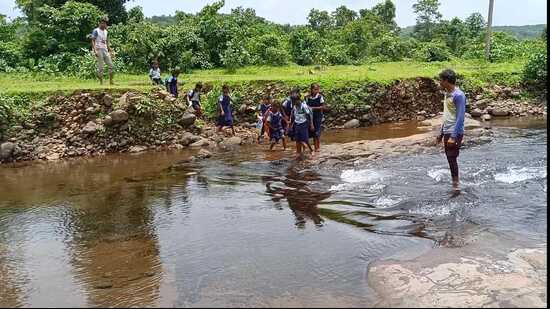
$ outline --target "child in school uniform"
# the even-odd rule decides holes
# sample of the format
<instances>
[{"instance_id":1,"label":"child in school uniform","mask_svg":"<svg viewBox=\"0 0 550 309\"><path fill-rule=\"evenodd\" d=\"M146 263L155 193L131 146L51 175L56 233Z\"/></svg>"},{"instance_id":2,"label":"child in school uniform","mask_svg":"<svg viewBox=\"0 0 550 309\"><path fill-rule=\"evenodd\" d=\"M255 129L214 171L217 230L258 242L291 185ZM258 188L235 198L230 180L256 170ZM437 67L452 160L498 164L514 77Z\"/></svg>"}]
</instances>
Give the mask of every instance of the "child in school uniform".
<instances>
[{"instance_id":1,"label":"child in school uniform","mask_svg":"<svg viewBox=\"0 0 550 309\"><path fill-rule=\"evenodd\" d=\"M171 71L171 76L166 79L165 82L166 90L173 96L177 98L178 96L178 79L177 79L180 73L179 69L175 69Z\"/></svg>"},{"instance_id":2,"label":"child in school uniform","mask_svg":"<svg viewBox=\"0 0 550 309\"><path fill-rule=\"evenodd\" d=\"M286 121L281 111L281 107L277 104L273 104L267 114L266 120L269 127L269 133L271 145L269 150L273 150L274 146L282 140L283 149L286 150L286 142L284 134L284 129L283 125Z\"/></svg>"},{"instance_id":3,"label":"child in school uniform","mask_svg":"<svg viewBox=\"0 0 550 309\"><path fill-rule=\"evenodd\" d=\"M312 118L312 113L310 109L306 103L301 101L300 95L296 95L292 97L293 109L291 119L291 123L290 127L294 132L294 139L296 143L296 151L298 160L303 157L303 150L307 147L313 152L309 143L309 131L314 129Z\"/></svg>"},{"instance_id":4,"label":"child in school uniform","mask_svg":"<svg viewBox=\"0 0 550 309\"><path fill-rule=\"evenodd\" d=\"M186 98L188 105L188 106L192 107L195 111L195 113L199 118L202 114L202 109L200 99L201 92L203 87L202 82L201 84L200 82L196 84L194 89L188 92Z\"/></svg>"},{"instance_id":5,"label":"child in school uniform","mask_svg":"<svg viewBox=\"0 0 550 309\"><path fill-rule=\"evenodd\" d=\"M230 91L229 86L225 85L223 87L223 94L219 97L218 104L220 114L218 118L218 122L217 126L218 128L218 132L221 132L224 127L230 127L233 135L235 135L233 124L233 117L231 103L232 100L230 96Z\"/></svg>"},{"instance_id":6,"label":"child in school uniform","mask_svg":"<svg viewBox=\"0 0 550 309\"><path fill-rule=\"evenodd\" d=\"M293 134L292 130L289 129L290 121L291 116L293 107L292 100L291 98L296 95L299 95L300 91L298 88L293 88L290 92L288 97L282 102L281 107L281 112L285 120L285 122L283 122L284 134L289 137L293 140Z\"/></svg>"},{"instance_id":7,"label":"child in school uniform","mask_svg":"<svg viewBox=\"0 0 550 309\"><path fill-rule=\"evenodd\" d=\"M265 131L269 131L266 122L266 116L271 107L271 101L269 96L264 96L261 103L260 104L257 109L257 115L258 121L257 126L260 130L260 133L258 137L258 143L262 143L264 137L267 132Z\"/></svg>"},{"instance_id":8,"label":"child in school uniform","mask_svg":"<svg viewBox=\"0 0 550 309\"><path fill-rule=\"evenodd\" d=\"M162 85L161 72L158 61L153 61L152 65L149 72L149 76L151 80L153 85Z\"/></svg>"},{"instance_id":9,"label":"child in school uniform","mask_svg":"<svg viewBox=\"0 0 550 309\"><path fill-rule=\"evenodd\" d=\"M320 93L320 88L319 84L315 83L310 86L310 94L306 98L306 103L310 108L312 112L313 124L314 128L311 133L311 137L313 137L314 141L315 150L317 153L320 149L321 129L323 118L323 112L325 108L325 102L324 98Z\"/></svg>"}]
</instances>

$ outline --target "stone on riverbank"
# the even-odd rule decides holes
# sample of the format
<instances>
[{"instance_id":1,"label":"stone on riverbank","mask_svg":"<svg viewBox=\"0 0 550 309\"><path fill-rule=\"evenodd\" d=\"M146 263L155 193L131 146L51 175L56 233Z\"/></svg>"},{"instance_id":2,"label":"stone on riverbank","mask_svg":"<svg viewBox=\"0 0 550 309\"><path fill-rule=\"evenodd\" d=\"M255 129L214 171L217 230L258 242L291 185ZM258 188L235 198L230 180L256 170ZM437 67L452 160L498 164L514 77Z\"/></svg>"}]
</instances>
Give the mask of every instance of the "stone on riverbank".
<instances>
[{"instance_id":1,"label":"stone on riverbank","mask_svg":"<svg viewBox=\"0 0 550 309\"><path fill-rule=\"evenodd\" d=\"M187 113L183 115L179 123L185 128L186 128L194 124L196 120L196 116L194 114L190 113Z\"/></svg>"},{"instance_id":2,"label":"stone on riverbank","mask_svg":"<svg viewBox=\"0 0 550 309\"><path fill-rule=\"evenodd\" d=\"M344 128L348 129L352 128L356 128L360 127L360 121L357 119L352 119L344 124Z\"/></svg>"},{"instance_id":3,"label":"stone on riverbank","mask_svg":"<svg viewBox=\"0 0 550 309\"><path fill-rule=\"evenodd\" d=\"M127 112L123 110L116 110L112 112L108 115L111 117L113 124L117 124L119 123L126 122L129 118L129 116Z\"/></svg>"},{"instance_id":4,"label":"stone on riverbank","mask_svg":"<svg viewBox=\"0 0 550 309\"><path fill-rule=\"evenodd\" d=\"M9 160L12 156L14 153L17 145L11 142L5 142L0 145L0 160Z\"/></svg>"}]
</instances>

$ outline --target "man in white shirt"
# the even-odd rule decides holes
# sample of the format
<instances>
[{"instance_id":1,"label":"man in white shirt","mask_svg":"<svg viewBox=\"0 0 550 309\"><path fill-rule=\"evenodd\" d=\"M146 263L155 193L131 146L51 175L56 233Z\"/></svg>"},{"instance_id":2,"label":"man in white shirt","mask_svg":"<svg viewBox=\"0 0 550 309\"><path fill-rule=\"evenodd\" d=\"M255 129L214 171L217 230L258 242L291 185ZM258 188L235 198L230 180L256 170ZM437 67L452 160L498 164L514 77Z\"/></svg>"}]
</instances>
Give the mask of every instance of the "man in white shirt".
<instances>
[{"instance_id":1,"label":"man in white shirt","mask_svg":"<svg viewBox=\"0 0 550 309\"><path fill-rule=\"evenodd\" d=\"M92 33L92 48L97 59L97 71L99 79L101 84L103 84L103 73L104 65L107 64L109 68L109 74L110 84L113 85L113 66L111 56L112 51L109 45L107 27L108 17L103 17L100 22L98 28L94 29Z\"/></svg>"}]
</instances>

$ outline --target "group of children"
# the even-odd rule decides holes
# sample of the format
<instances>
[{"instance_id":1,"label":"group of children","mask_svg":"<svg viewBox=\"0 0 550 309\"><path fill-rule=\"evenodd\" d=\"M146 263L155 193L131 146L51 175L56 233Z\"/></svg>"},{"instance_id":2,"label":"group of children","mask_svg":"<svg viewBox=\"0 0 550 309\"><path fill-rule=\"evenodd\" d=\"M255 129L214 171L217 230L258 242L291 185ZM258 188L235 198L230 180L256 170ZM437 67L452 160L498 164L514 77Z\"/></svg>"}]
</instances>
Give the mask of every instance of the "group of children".
<instances>
[{"instance_id":1,"label":"group of children","mask_svg":"<svg viewBox=\"0 0 550 309\"><path fill-rule=\"evenodd\" d=\"M326 109L324 98L321 94L319 84L315 83L311 85L309 94L303 99L298 88L293 89L282 103L276 102L269 96L264 96L261 103L258 107L258 121L257 126L260 131L258 142L261 144L266 134L269 138L271 151L280 141L285 151L287 147L286 139L287 137L296 142L296 151L298 158L302 157L307 147L311 153L320 151L321 130L323 118L323 113ZM234 136L232 102L230 94L230 88L224 84L222 94L218 100L218 108L219 114L217 122L218 133L227 127L231 129L231 132ZM189 106L193 108L198 116L202 116L202 109L200 101L201 92L203 87L201 83L197 83L194 89L187 93L186 100ZM169 77L164 80L164 85L169 93L174 97L178 98L178 82L179 70L173 69ZM149 76L154 85L162 85L161 73L158 62L154 61L150 69ZM309 143L312 137L314 147Z\"/></svg>"},{"instance_id":2,"label":"group of children","mask_svg":"<svg viewBox=\"0 0 550 309\"><path fill-rule=\"evenodd\" d=\"M258 121L257 126L260 131L258 143L262 143L264 136L268 136L271 144L269 149L273 149L275 145L282 141L283 148L286 149L286 137L288 137L296 143L296 151L298 158L301 158L307 147L312 153L320 150L323 113L326 109L324 98L320 92L320 86L316 83L311 85L309 94L302 99L299 89L293 89L288 96L282 103L274 102L271 97L265 96L258 108ZM313 138L314 144L314 148L311 147L310 138Z\"/></svg>"}]
</instances>

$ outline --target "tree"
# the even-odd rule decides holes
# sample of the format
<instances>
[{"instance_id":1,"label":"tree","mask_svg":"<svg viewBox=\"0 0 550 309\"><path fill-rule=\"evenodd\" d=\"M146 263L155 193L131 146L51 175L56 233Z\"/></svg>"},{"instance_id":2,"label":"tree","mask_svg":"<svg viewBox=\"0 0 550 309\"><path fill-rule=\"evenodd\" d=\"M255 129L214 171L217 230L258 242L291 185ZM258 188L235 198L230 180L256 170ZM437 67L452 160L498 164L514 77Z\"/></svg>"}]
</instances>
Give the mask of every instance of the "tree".
<instances>
[{"instance_id":1,"label":"tree","mask_svg":"<svg viewBox=\"0 0 550 309\"><path fill-rule=\"evenodd\" d=\"M92 4L73 1L69 1L58 8L51 7L47 5L43 6L39 12L38 20L46 20L46 23L33 23L28 31L25 44L26 46L25 50L36 57L43 56L58 52L76 52L83 48L89 47L90 42L88 37L92 29L96 27L100 19L105 13Z\"/></svg>"},{"instance_id":2,"label":"tree","mask_svg":"<svg viewBox=\"0 0 550 309\"><path fill-rule=\"evenodd\" d=\"M334 20L337 27L343 27L357 18L357 13L354 11L349 9L345 6L339 6L332 14L332 16Z\"/></svg>"},{"instance_id":3,"label":"tree","mask_svg":"<svg viewBox=\"0 0 550 309\"><path fill-rule=\"evenodd\" d=\"M317 33L310 29L306 27L298 27L291 33L290 38L290 46L291 54L295 63L302 65L310 65L314 63L318 60L318 55L322 45L318 38Z\"/></svg>"},{"instance_id":4,"label":"tree","mask_svg":"<svg viewBox=\"0 0 550 309\"><path fill-rule=\"evenodd\" d=\"M464 22L468 32L469 37L472 38L476 38L480 36L484 31L486 27L486 23L484 17L479 13L474 13L472 14L466 18L465 22Z\"/></svg>"},{"instance_id":5,"label":"tree","mask_svg":"<svg viewBox=\"0 0 550 309\"><path fill-rule=\"evenodd\" d=\"M420 40L425 41L429 41L433 39L436 29L437 25L440 21L442 16L439 10L440 4L438 0L418 0L418 2L413 5L413 10L417 15L416 24L414 30L414 36Z\"/></svg>"},{"instance_id":6,"label":"tree","mask_svg":"<svg viewBox=\"0 0 550 309\"><path fill-rule=\"evenodd\" d=\"M332 18L328 12L326 11L321 11L316 9L312 9L309 14L308 16L308 20L309 24L312 29L321 33L321 34L325 33L333 26L333 22Z\"/></svg>"},{"instance_id":7,"label":"tree","mask_svg":"<svg viewBox=\"0 0 550 309\"><path fill-rule=\"evenodd\" d=\"M460 19L455 17L447 24L445 34L446 32L446 45L450 48L451 52L458 56L461 54L461 50L465 47L468 36L468 31L464 23Z\"/></svg>"},{"instance_id":8,"label":"tree","mask_svg":"<svg viewBox=\"0 0 550 309\"><path fill-rule=\"evenodd\" d=\"M373 7L372 12L376 15L381 19L383 23L389 27L389 29L393 30L397 29L397 25L394 19L395 19L396 15L396 8L392 0L387 0L383 3L380 3Z\"/></svg>"},{"instance_id":9,"label":"tree","mask_svg":"<svg viewBox=\"0 0 550 309\"><path fill-rule=\"evenodd\" d=\"M143 22L145 18L143 12L142 8L141 6L137 6L135 7L134 7L128 11L128 21L132 23L138 23Z\"/></svg>"},{"instance_id":10,"label":"tree","mask_svg":"<svg viewBox=\"0 0 550 309\"><path fill-rule=\"evenodd\" d=\"M541 39L546 42L547 40L547 26L545 26L541 34Z\"/></svg>"},{"instance_id":11,"label":"tree","mask_svg":"<svg viewBox=\"0 0 550 309\"><path fill-rule=\"evenodd\" d=\"M124 4L130 0L81 0L77 2L93 4L108 15L111 23L114 24L124 22L127 20L127 13L125 9ZM49 6L55 8L60 8L69 0L16 0L16 4L23 12L30 22L36 22L40 16L40 9L46 6Z\"/></svg>"}]
</instances>

